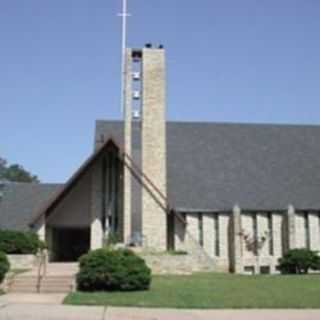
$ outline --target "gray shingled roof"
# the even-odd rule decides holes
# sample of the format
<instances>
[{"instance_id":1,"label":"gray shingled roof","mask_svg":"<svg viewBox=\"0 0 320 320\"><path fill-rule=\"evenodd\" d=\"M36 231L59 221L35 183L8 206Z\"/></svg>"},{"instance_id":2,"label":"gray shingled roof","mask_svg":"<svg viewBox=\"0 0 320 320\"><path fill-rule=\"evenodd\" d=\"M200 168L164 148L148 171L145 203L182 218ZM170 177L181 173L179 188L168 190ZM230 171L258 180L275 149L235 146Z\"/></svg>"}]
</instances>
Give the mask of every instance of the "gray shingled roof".
<instances>
[{"instance_id":1,"label":"gray shingled roof","mask_svg":"<svg viewBox=\"0 0 320 320\"><path fill-rule=\"evenodd\" d=\"M4 186L2 190L3 195L0 201L0 228L6 229L21 230L27 229L32 215L35 209L39 208L46 201L56 192L61 185L57 184L46 184L24 183L9 183Z\"/></svg>"},{"instance_id":2,"label":"gray shingled roof","mask_svg":"<svg viewBox=\"0 0 320 320\"><path fill-rule=\"evenodd\" d=\"M291 203L298 209L320 209L320 126L274 125L167 122L167 138L168 194L170 202L177 209L183 211L195 210L203 211L230 210L236 203L244 209L257 210L284 210ZM0 204L0 228L19 229L26 229L34 211L46 202L62 185L56 184L42 184L10 183L5 186ZM97 121L95 137L97 141L103 134L105 138L112 137L118 145L123 145L123 123L119 121Z\"/></svg>"},{"instance_id":3,"label":"gray shingled roof","mask_svg":"<svg viewBox=\"0 0 320 320\"><path fill-rule=\"evenodd\" d=\"M320 126L298 125L242 124L220 123L197 123L167 122L167 140L168 194L170 202L179 210L229 210L236 204L245 209L252 210L282 210L287 208L288 204L292 204L298 209L320 209ZM119 121L100 121L96 122L96 140L102 135L106 137L112 136L116 142L123 144L123 123Z\"/></svg>"}]
</instances>

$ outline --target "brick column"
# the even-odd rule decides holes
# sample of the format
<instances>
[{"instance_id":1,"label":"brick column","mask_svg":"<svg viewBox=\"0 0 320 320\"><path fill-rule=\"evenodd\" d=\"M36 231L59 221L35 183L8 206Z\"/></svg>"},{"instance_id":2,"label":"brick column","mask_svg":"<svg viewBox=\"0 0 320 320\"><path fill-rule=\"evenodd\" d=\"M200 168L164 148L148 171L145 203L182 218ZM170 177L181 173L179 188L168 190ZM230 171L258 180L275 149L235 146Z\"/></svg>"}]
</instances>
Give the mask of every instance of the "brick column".
<instances>
[{"instance_id":1,"label":"brick column","mask_svg":"<svg viewBox=\"0 0 320 320\"><path fill-rule=\"evenodd\" d=\"M286 243L287 250L296 248L296 235L295 216L295 208L291 205L288 206L287 215L287 225L286 223L287 229L286 227L287 236L286 234L287 240L287 245Z\"/></svg>"},{"instance_id":2,"label":"brick column","mask_svg":"<svg viewBox=\"0 0 320 320\"><path fill-rule=\"evenodd\" d=\"M142 167L143 171L154 183L159 190L165 195L167 194L166 181L166 125L165 68L165 51L162 49L152 49L144 48L143 53L142 67L143 73L143 96L142 119ZM144 245L159 251L166 249L166 218L165 204L162 198L155 192L152 194L145 186L142 191L142 230L144 238Z\"/></svg>"},{"instance_id":3,"label":"brick column","mask_svg":"<svg viewBox=\"0 0 320 320\"><path fill-rule=\"evenodd\" d=\"M126 55L126 79L125 86L126 90L125 95L125 110L124 135L124 150L131 158L132 154L132 84L131 80L132 74L132 69L131 65L132 61L131 54L132 56L132 50L127 48ZM126 166L124 166L124 176L123 181L124 185L123 190L123 199L124 233L124 243L127 244L130 240L131 236L132 214L131 202L132 192L132 175L130 169Z\"/></svg>"},{"instance_id":4,"label":"brick column","mask_svg":"<svg viewBox=\"0 0 320 320\"><path fill-rule=\"evenodd\" d=\"M92 170L91 183L92 188L91 189L91 225L90 246L91 250L100 249L103 245L103 238L104 238L101 212L102 214L102 170L101 159L97 161Z\"/></svg>"},{"instance_id":5,"label":"brick column","mask_svg":"<svg viewBox=\"0 0 320 320\"><path fill-rule=\"evenodd\" d=\"M233 209L232 214L232 234L233 260L233 271L236 273L243 273L242 252L242 238L241 234L242 230L241 223L241 210L239 206L235 206Z\"/></svg>"}]
</instances>

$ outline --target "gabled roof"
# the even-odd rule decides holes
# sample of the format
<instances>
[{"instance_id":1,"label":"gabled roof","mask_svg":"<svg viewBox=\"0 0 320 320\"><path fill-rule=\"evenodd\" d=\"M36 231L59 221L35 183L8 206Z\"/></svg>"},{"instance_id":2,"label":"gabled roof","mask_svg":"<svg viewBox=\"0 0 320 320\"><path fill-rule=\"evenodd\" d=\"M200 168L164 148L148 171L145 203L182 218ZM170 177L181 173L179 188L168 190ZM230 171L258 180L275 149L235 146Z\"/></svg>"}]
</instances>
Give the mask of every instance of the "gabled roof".
<instances>
[{"instance_id":1,"label":"gabled roof","mask_svg":"<svg viewBox=\"0 0 320 320\"><path fill-rule=\"evenodd\" d=\"M93 153L79 168L63 186L50 198L46 201L41 204L33 214L29 222L29 225L32 226L39 220L41 216L47 213L55 207L59 202L71 189L77 182L93 164L99 157L108 145L112 143L112 144L117 145L114 141L111 134Z\"/></svg>"},{"instance_id":2,"label":"gabled roof","mask_svg":"<svg viewBox=\"0 0 320 320\"><path fill-rule=\"evenodd\" d=\"M6 183L2 189L3 195L0 200L0 229L2 228L16 230L27 230L33 211L35 210L47 200L62 187L62 184L47 184L25 183Z\"/></svg>"},{"instance_id":3,"label":"gabled roof","mask_svg":"<svg viewBox=\"0 0 320 320\"><path fill-rule=\"evenodd\" d=\"M182 211L209 211L230 210L236 204L246 210L285 210L288 204L292 204L299 210L320 210L320 126L216 123L167 122L167 132L168 198L173 207ZM123 121L96 121L96 142L103 134L106 142L98 147L94 153L77 171L66 184L45 184L11 183L5 185L0 203L0 228L25 229L32 218L33 223L44 212L50 210L72 186L99 155L101 151L108 142L107 138L111 137L114 144L123 147Z\"/></svg>"},{"instance_id":4,"label":"gabled roof","mask_svg":"<svg viewBox=\"0 0 320 320\"><path fill-rule=\"evenodd\" d=\"M179 122L167 122L167 150L168 198L174 207L183 211L195 210L202 211L230 210L236 204L246 210L285 210L290 203L298 209L320 209L320 126L304 125L241 124L231 123ZM123 142L123 121L105 121L101 120L96 123L96 140L102 135L112 135L116 141Z\"/></svg>"}]
</instances>

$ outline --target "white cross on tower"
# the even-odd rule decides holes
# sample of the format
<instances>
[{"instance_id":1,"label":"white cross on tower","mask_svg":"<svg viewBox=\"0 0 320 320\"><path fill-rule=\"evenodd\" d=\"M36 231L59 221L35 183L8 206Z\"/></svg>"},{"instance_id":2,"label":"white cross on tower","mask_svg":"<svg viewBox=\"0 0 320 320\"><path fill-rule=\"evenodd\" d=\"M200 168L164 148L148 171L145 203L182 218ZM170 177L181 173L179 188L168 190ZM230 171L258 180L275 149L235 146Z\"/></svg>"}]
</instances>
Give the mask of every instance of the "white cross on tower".
<instances>
[{"instance_id":1,"label":"white cross on tower","mask_svg":"<svg viewBox=\"0 0 320 320\"><path fill-rule=\"evenodd\" d=\"M126 57L127 37L127 19L130 15L127 11L127 0L123 0L122 13L117 14L122 17L122 54L121 75L121 111L123 115L124 113L125 105L125 89L126 69Z\"/></svg>"}]
</instances>

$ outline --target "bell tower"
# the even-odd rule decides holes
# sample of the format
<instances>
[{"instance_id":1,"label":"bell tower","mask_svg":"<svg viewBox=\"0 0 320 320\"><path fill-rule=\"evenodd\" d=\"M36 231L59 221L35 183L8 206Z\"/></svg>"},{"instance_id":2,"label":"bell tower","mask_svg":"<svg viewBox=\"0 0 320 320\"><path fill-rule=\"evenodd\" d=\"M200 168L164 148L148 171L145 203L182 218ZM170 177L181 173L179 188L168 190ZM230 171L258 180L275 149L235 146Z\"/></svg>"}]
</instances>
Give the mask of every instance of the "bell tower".
<instances>
[{"instance_id":1,"label":"bell tower","mask_svg":"<svg viewBox=\"0 0 320 320\"><path fill-rule=\"evenodd\" d=\"M166 249L166 229L167 219L165 198L167 194L166 171L166 101L165 78L165 51L163 46L154 47L148 43L144 49L126 49L125 96L125 105L124 116L125 120L124 137L125 152L128 156L128 160L132 166L125 166L124 175L124 226L126 242L134 241L146 247L161 251Z\"/></svg>"}]
</instances>

